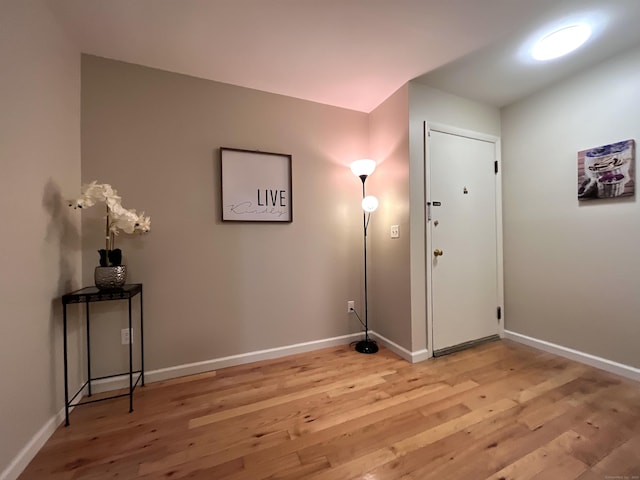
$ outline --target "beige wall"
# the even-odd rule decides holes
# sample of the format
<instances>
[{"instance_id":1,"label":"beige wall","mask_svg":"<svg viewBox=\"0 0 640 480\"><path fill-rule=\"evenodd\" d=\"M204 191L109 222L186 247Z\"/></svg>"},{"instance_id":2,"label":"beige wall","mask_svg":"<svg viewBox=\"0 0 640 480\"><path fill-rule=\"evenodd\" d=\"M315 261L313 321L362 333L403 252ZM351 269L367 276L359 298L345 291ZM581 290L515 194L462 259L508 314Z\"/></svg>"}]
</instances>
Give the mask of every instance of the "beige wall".
<instances>
[{"instance_id":1,"label":"beige wall","mask_svg":"<svg viewBox=\"0 0 640 480\"><path fill-rule=\"evenodd\" d=\"M505 329L640 368L640 335L638 281L640 274L640 208L637 198L616 200L581 203L577 200L577 151L630 138L640 141L640 115L640 49L636 48L601 65L505 109L502 114L503 132L503 154L505 269Z\"/></svg>"},{"instance_id":2,"label":"beige wall","mask_svg":"<svg viewBox=\"0 0 640 480\"><path fill-rule=\"evenodd\" d=\"M144 237L123 237L119 240L130 272L129 281L145 283L146 368L152 370L359 332L358 321L346 312L346 300L359 299L362 283L360 185L347 167L352 160L368 156L368 123L367 114L85 55L82 62L82 180L110 183L121 192L124 206L146 211L152 218L152 231ZM293 154L293 224L221 223L220 207L219 146ZM96 331L96 369L102 373L121 364L125 347L120 346L119 329L125 321L116 319ZM94 209L83 212L84 283L90 284L97 259L96 249L101 248L101 222L94 218L101 213ZM94 309L96 316L112 316L113 306L101 305Z\"/></svg>"},{"instance_id":3,"label":"beige wall","mask_svg":"<svg viewBox=\"0 0 640 480\"><path fill-rule=\"evenodd\" d=\"M411 293L411 350L415 352L425 349L427 345L427 336L426 319L428 306L426 300L426 268L425 249L426 245L425 214L424 136L423 131L423 121L428 121L500 137L500 114L497 108L491 107L449 94L414 81L409 83L409 112L410 176L410 221Z\"/></svg>"},{"instance_id":4,"label":"beige wall","mask_svg":"<svg viewBox=\"0 0 640 480\"><path fill-rule=\"evenodd\" d=\"M0 10L0 156L2 171L0 175L0 216L3 222L0 253L2 272L0 279L0 383L2 390L0 401L0 477L10 478L17 470L9 465L27 443L59 412L64 404L60 294L80 286L79 219L67 207L65 199L80 183L80 54L68 41L47 9L37 0L2 1ZM75 323L71 327L70 346L77 347L79 337ZM73 374L74 386L78 377Z\"/></svg>"},{"instance_id":5,"label":"beige wall","mask_svg":"<svg viewBox=\"0 0 640 480\"><path fill-rule=\"evenodd\" d=\"M377 169L367 182L367 192L377 196L380 202L379 209L372 215L370 224L371 268L370 284L372 288L370 298L372 328L379 334L405 348L409 349L411 342L410 278L409 271L409 122L408 83L400 89L373 111L369 115L371 156L378 162ZM390 239L390 225L399 225L400 237L396 239Z\"/></svg>"}]
</instances>

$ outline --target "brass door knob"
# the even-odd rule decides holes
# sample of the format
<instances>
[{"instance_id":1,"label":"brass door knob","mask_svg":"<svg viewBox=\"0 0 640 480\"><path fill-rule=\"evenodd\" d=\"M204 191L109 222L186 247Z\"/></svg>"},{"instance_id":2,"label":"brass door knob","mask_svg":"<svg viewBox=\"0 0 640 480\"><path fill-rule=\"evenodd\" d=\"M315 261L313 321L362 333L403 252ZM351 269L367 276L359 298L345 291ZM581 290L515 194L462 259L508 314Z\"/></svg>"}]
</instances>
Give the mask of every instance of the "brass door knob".
<instances>
[{"instance_id":1,"label":"brass door knob","mask_svg":"<svg viewBox=\"0 0 640 480\"><path fill-rule=\"evenodd\" d=\"M442 251L444 250L439 249L435 249L433 253L434 253L434 256L439 257L437 256L442 256L444 252Z\"/></svg>"}]
</instances>

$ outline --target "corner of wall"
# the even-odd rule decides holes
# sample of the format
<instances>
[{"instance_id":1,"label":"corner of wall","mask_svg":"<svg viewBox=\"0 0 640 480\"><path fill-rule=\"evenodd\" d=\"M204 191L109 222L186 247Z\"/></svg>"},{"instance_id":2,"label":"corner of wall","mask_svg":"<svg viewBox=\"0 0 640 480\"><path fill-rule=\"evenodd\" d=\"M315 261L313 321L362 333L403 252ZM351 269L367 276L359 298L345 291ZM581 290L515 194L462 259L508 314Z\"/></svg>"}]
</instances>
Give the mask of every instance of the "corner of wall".
<instances>
[{"instance_id":1,"label":"corner of wall","mask_svg":"<svg viewBox=\"0 0 640 480\"><path fill-rule=\"evenodd\" d=\"M409 185L408 85L405 84L369 114L369 139L371 156L378 162L378 167L368 181L367 192L377 196L380 202L379 208L371 217L371 228L370 243L372 247L371 264L371 289L370 302L372 306L372 327L381 335L409 350L411 343L410 277L409 247L411 231L409 217L410 204ZM399 238L391 238L389 228L393 225L397 225L399 230Z\"/></svg>"}]
</instances>

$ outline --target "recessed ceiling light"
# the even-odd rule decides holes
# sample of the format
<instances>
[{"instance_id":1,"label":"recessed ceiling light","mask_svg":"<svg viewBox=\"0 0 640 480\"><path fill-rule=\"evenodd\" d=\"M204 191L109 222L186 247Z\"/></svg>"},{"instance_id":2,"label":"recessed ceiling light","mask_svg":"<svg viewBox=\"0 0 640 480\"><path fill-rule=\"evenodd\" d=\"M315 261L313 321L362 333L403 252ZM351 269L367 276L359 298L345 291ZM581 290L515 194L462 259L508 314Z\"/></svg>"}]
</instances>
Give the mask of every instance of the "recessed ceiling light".
<instances>
[{"instance_id":1,"label":"recessed ceiling light","mask_svg":"<svg viewBox=\"0 0 640 480\"><path fill-rule=\"evenodd\" d=\"M545 36L535 44L532 50L532 55L534 59L542 61L557 58L567 54L575 50L587 41L591 34L591 27L583 23L565 27L555 31Z\"/></svg>"}]
</instances>

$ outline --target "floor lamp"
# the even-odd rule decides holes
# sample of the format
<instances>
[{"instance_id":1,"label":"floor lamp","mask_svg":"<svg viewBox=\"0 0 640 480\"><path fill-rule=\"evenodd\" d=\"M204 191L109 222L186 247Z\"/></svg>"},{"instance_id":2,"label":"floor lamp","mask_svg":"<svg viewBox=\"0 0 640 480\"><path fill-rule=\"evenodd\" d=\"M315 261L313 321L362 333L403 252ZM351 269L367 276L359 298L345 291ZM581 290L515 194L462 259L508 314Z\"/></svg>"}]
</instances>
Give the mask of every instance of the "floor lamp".
<instances>
[{"instance_id":1,"label":"floor lamp","mask_svg":"<svg viewBox=\"0 0 640 480\"><path fill-rule=\"evenodd\" d=\"M363 159L353 162L350 166L352 172L362 180L362 188L363 228L364 264L364 314L365 320L364 324L365 330L365 339L357 342L355 348L357 352L368 354L376 353L378 349L377 343L369 338L368 327L368 295L367 272L367 231L371 213L377 209L378 201L375 196L366 196L365 184L367 177L372 174L376 167L376 161L369 159Z\"/></svg>"}]
</instances>

